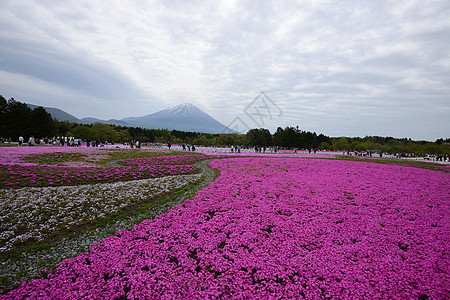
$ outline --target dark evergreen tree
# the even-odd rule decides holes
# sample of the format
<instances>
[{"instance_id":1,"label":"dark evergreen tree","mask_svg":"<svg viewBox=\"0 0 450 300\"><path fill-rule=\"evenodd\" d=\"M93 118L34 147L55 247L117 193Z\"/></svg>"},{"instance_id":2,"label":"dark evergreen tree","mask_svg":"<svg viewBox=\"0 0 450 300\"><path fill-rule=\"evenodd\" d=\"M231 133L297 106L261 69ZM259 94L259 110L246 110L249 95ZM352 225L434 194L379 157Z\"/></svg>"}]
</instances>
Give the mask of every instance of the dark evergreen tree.
<instances>
[{"instance_id":1,"label":"dark evergreen tree","mask_svg":"<svg viewBox=\"0 0 450 300\"><path fill-rule=\"evenodd\" d=\"M34 109L31 114L31 131L32 135L38 138L51 137L56 133L53 121L51 115L41 106Z\"/></svg>"},{"instance_id":2,"label":"dark evergreen tree","mask_svg":"<svg viewBox=\"0 0 450 300\"><path fill-rule=\"evenodd\" d=\"M269 130L261 128L259 129L252 129L248 131L246 135L248 144L250 146L263 146L267 147L272 145L272 135L271 135Z\"/></svg>"},{"instance_id":3,"label":"dark evergreen tree","mask_svg":"<svg viewBox=\"0 0 450 300\"><path fill-rule=\"evenodd\" d=\"M8 138L6 130L7 129L6 127L8 123L7 121L8 105L8 104L5 98L1 95L0 96L0 137Z\"/></svg>"},{"instance_id":4,"label":"dark evergreen tree","mask_svg":"<svg viewBox=\"0 0 450 300\"><path fill-rule=\"evenodd\" d=\"M4 125L5 130L3 135L10 137L14 140L17 140L19 136L28 137L32 135L32 126L31 122L32 118L32 110L24 103L19 102L12 98L7 101L5 119L4 117L5 127Z\"/></svg>"}]
</instances>

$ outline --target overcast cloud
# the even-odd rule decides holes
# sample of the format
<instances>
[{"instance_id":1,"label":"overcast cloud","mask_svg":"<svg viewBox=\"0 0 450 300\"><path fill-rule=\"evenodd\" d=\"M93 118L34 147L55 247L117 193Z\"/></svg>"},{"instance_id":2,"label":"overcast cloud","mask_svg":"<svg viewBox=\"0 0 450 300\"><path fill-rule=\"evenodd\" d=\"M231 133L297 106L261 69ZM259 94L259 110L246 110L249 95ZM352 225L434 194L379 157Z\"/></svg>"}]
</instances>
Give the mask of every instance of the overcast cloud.
<instances>
[{"instance_id":1,"label":"overcast cloud","mask_svg":"<svg viewBox=\"0 0 450 300\"><path fill-rule=\"evenodd\" d=\"M227 126L238 118L251 128L263 126L274 132L278 126L298 126L302 129L332 136L354 136L377 135L432 140L450 137L450 1L325 1L97 1L91 0L55 1L2 0L0 5L0 93L5 97L39 105L60 108L80 118L91 116L106 119L146 115L183 102L190 102ZM267 117L250 119L243 111L262 90L272 101L272 114L259 107Z\"/></svg>"}]
</instances>

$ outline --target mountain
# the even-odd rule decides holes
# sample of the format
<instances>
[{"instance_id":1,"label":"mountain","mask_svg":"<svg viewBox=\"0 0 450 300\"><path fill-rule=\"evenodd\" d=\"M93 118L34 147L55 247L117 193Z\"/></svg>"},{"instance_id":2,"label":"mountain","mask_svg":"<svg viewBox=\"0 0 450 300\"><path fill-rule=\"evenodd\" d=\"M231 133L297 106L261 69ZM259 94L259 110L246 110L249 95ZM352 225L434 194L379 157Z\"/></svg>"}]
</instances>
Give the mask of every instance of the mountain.
<instances>
[{"instance_id":1,"label":"mountain","mask_svg":"<svg viewBox=\"0 0 450 300\"><path fill-rule=\"evenodd\" d=\"M80 119L64 111L57 108L43 107L55 119L59 121L66 121L79 124L86 124L103 123L107 124L131 127L139 127L151 129L164 129L194 132L209 133L235 133L237 132L227 127L216 120L192 104L186 103L182 103L178 105L155 113L140 117L129 117L118 120L117 119L103 120L92 117L88 117ZM32 110L38 106L31 104L27 104Z\"/></svg>"},{"instance_id":2,"label":"mountain","mask_svg":"<svg viewBox=\"0 0 450 300\"><path fill-rule=\"evenodd\" d=\"M84 124L88 124L103 123L112 125L125 126L132 126L132 125L124 121L115 119L105 120L103 120L91 117L85 117L87 118L82 118L81 121Z\"/></svg>"},{"instance_id":3,"label":"mountain","mask_svg":"<svg viewBox=\"0 0 450 300\"><path fill-rule=\"evenodd\" d=\"M106 120L101 120L96 118L90 117L80 119L60 109L56 108L47 107L43 107L47 112L51 114L52 118L57 120L61 122L66 121L73 123L82 124L88 124L103 123L112 125L125 126L131 126L131 125L121 120L114 119ZM40 106L32 104L27 104L31 109L34 109Z\"/></svg>"},{"instance_id":4,"label":"mountain","mask_svg":"<svg viewBox=\"0 0 450 300\"><path fill-rule=\"evenodd\" d=\"M93 117L84 117L86 118L82 118L81 121L84 124L91 124L97 123L101 123L105 122L101 120Z\"/></svg>"},{"instance_id":5,"label":"mountain","mask_svg":"<svg viewBox=\"0 0 450 300\"><path fill-rule=\"evenodd\" d=\"M131 117L120 119L134 126L152 129L163 129L185 131L207 133L230 133L234 131L219 122L192 104L186 103L182 103L178 105L155 113L140 117Z\"/></svg>"},{"instance_id":6,"label":"mountain","mask_svg":"<svg viewBox=\"0 0 450 300\"><path fill-rule=\"evenodd\" d=\"M51 114L52 118L57 120L61 122L66 121L73 123L82 123L82 121L76 117L60 109L56 108L47 107L43 107L47 112ZM39 106L31 104L26 104L32 109L36 109L34 108L40 107Z\"/></svg>"}]
</instances>

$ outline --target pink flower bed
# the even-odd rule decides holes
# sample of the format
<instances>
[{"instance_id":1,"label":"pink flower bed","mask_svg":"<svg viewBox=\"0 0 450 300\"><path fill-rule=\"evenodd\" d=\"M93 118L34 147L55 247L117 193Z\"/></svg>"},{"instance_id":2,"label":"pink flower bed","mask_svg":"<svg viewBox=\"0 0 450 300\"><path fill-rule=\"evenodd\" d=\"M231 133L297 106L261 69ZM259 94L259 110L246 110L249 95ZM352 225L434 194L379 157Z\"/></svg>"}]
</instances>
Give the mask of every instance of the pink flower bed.
<instances>
[{"instance_id":1,"label":"pink flower bed","mask_svg":"<svg viewBox=\"0 0 450 300\"><path fill-rule=\"evenodd\" d=\"M196 170L191 163L215 156L195 155L186 155L153 157L122 160L123 166L117 167L103 167L87 166L81 162L80 165L60 166L56 165L46 166L42 166L35 163L28 163L23 161L26 156L53 153L75 153L92 154L96 158L101 154L106 154L110 151L115 150L99 150L98 148L76 147L0 147L0 188L11 187L19 188L26 186L44 186L67 185L74 185L90 183L123 181L174 175L187 174ZM157 152L155 151L146 151L147 152ZM162 154L168 151L162 151Z\"/></svg>"},{"instance_id":2,"label":"pink flower bed","mask_svg":"<svg viewBox=\"0 0 450 300\"><path fill-rule=\"evenodd\" d=\"M99 151L106 151L101 148L87 147L68 147L46 146L35 146L33 147L24 146L20 147L0 147L0 164L5 165L13 165L20 164L23 166L34 166L38 164L32 163L23 162L23 159L28 156L59 152L65 153L66 152L77 152L87 154L95 154L102 153Z\"/></svg>"},{"instance_id":3,"label":"pink flower bed","mask_svg":"<svg viewBox=\"0 0 450 300\"><path fill-rule=\"evenodd\" d=\"M450 174L414 168L363 162L278 158L234 158L210 162L211 166L220 170L219 178L195 196L153 220L146 220L129 231L121 231L92 247L90 252L62 262L54 273L49 272L46 279L34 280L5 295L0 299L76 299L85 297L91 299L340 299L449 299L449 216Z\"/></svg>"},{"instance_id":4,"label":"pink flower bed","mask_svg":"<svg viewBox=\"0 0 450 300\"><path fill-rule=\"evenodd\" d=\"M291 151L284 150L276 153L270 153L270 151L266 151L265 153L260 153L248 152L244 153L228 152L222 153L208 152L204 151L203 153L208 155L212 155L218 157L272 157L270 158L276 157L280 157L287 158L285 157L302 158L337 158L337 153L325 152L310 153L307 151L299 151L295 154L293 150Z\"/></svg>"},{"instance_id":5,"label":"pink flower bed","mask_svg":"<svg viewBox=\"0 0 450 300\"><path fill-rule=\"evenodd\" d=\"M201 155L182 155L178 156L163 156L159 157L139 158L129 159L120 161L125 165L130 166L135 166L139 168L143 166L154 165L172 165L187 164L192 163L209 158L209 156Z\"/></svg>"},{"instance_id":6,"label":"pink flower bed","mask_svg":"<svg viewBox=\"0 0 450 300\"><path fill-rule=\"evenodd\" d=\"M158 158L152 158L134 163L130 166L116 167L93 167L39 166L25 166L21 164L8 166L5 170L5 175L0 174L0 188L7 187L17 187L38 185L42 186L65 185L73 185L90 183L122 181L146 178L152 178L173 175L187 174L197 170L192 166L187 164L192 162L184 156L175 156L177 165L165 164L166 161ZM175 161L175 159L167 159L167 162ZM127 162L131 164L133 159Z\"/></svg>"}]
</instances>

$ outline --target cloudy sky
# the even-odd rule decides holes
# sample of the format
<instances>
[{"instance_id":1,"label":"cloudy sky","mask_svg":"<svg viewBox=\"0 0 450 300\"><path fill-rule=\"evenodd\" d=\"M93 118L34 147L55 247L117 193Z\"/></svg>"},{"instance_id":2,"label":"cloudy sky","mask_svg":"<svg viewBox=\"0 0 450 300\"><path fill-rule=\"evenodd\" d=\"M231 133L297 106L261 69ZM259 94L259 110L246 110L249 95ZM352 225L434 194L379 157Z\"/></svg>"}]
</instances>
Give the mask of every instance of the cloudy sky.
<instances>
[{"instance_id":1,"label":"cloudy sky","mask_svg":"<svg viewBox=\"0 0 450 300\"><path fill-rule=\"evenodd\" d=\"M1 0L0 8L0 95L24 102L62 109L80 118L91 117L106 119L146 115L185 102L192 103L225 125L233 124L240 129L262 127L274 132L278 126L298 126L302 129L332 136L355 136L378 135L430 140L450 137L450 15L450 1L401 0L385 1L314 1L181 1Z\"/></svg>"}]
</instances>

